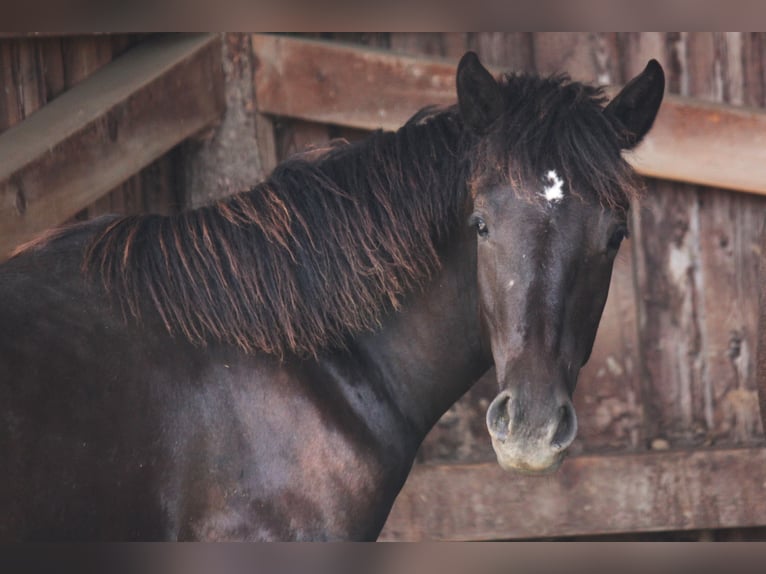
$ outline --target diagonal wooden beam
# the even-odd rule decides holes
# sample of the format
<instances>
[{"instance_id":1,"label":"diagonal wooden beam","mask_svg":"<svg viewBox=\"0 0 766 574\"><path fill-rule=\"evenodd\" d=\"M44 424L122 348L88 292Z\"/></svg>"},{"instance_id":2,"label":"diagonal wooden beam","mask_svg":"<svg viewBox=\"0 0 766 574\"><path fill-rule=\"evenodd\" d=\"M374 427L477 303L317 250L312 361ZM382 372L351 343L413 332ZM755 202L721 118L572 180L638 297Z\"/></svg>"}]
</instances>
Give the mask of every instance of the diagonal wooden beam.
<instances>
[{"instance_id":1,"label":"diagonal wooden beam","mask_svg":"<svg viewBox=\"0 0 766 574\"><path fill-rule=\"evenodd\" d=\"M455 102L454 78L456 62L399 55L389 52L335 43L257 34L252 37L258 64L255 79L259 110L264 113L366 129L396 129L418 109L429 104L447 105ZM629 158L639 172L648 176L755 193L766 194L766 113L762 110L707 103L677 96L667 96L654 127L644 142Z\"/></svg>"},{"instance_id":2,"label":"diagonal wooden beam","mask_svg":"<svg viewBox=\"0 0 766 574\"><path fill-rule=\"evenodd\" d=\"M380 539L394 541L503 539L594 535L627 532L666 531L756 526L766 524L766 499L763 494L766 477L766 448L741 448L737 449L652 452L637 454L582 456L567 460L555 474L548 476L521 476L503 471L496 463L440 465L416 465L394 505Z\"/></svg>"},{"instance_id":3,"label":"diagonal wooden beam","mask_svg":"<svg viewBox=\"0 0 766 574\"><path fill-rule=\"evenodd\" d=\"M106 193L194 133L216 121L224 109L220 38L213 34L174 34L151 40L138 46L98 71L16 125L0 134L0 259L21 242L28 240L40 231L62 222Z\"/></svg>"}]
</instances>

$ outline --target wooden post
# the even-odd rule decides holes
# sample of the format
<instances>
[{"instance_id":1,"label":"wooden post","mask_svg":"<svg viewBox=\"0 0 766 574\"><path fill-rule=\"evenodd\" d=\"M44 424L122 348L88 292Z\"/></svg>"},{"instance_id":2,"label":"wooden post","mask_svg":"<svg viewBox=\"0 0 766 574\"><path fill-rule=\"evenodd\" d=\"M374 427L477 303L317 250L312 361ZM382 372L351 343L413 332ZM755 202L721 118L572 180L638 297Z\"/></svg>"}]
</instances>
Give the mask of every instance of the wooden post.
<instances>
[{"instance_id":1,"label":"wooden post","mask_svg":"<svg viewBox=\"0 0 766 574\"><path fill-rule=\"evenodd\" d=\"M188 207L196 207L236 192L248 189L263 179L275 167L273 127L270 120L258 113L253 78L253 60L252 47L249 34L229 33L222 35L220 57L222 61L224 74L226 108L220 122L201 137L184 143L182 181Z\"/></svg>"}]
</instances>

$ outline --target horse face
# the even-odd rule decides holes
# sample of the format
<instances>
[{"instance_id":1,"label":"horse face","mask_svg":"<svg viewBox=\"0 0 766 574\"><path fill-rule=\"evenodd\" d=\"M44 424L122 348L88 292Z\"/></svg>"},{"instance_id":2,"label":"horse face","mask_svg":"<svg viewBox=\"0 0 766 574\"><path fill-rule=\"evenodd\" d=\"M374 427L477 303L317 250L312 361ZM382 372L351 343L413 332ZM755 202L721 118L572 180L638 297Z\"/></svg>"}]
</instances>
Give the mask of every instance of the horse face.
<instances>
[{"instance_id":1,"label":"horse face","mask_svg":"<svg viewBox=\"0 0 766 574\"><path fill-rule=\"evenodd\" d=\"M477 235L477 272L480 320L494 359L500 391L488 408L486 420L498 461L503 468L535 473L556 470L577 432L577 419L571 398L581 366L588 360L607 295L615 256L627 230L627 201L621 206L607 207L598 191L589 188L588 177L573 178L559 166L552 165L535 174L526 169L524 178L500 176L493 166L493 177L474 177L472 193L474 201L469 223ZM505 108L511 99L472 55L465 56L458 70L458 94L461 113L467 126L478 138L476 161L503 166L502 158L487 152L499 146L481 146L482 138L495 138L515 122L509 121ZM602 155L620 160L620 151L635 146L652 125L665 85L660 65L651 62L645 71L628 85L604 110L599 106L591 113L603 114L614 149Z\"/></svg>"},{"instance_id":2,"label":"horse face","mask_svg":"<svg viewBox=\"0 0 766 574\"><path fill-rule=\"evenodd\" d=\"M588 360L607 295L614 259L627 230L626 218L618 212L566 197L541 204L518 198L512 189L498 187L479 194L470 221L477 233L477 274L481 320L493 354L500 390L487 411L487 424L499 462L503 467L535 472L555 469L577 433L577 420L571 400L580 367Z\"/></svg>"}]
</instances>

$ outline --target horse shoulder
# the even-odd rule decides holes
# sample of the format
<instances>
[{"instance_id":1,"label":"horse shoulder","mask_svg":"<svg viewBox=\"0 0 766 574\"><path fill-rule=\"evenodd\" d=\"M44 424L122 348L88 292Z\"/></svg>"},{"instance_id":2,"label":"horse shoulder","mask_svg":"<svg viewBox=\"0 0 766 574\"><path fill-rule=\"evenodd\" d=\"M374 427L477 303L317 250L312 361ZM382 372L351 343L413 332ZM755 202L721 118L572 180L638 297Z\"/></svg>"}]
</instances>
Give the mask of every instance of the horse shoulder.
<instances>
[{"instance_id":1,"label":"horse shoulder","mask_svg":"<svg viewBox=\"0 0 766 574\"><path fill-rule=\"evenodd\" d=\"M179 500L178 537L182 539L209 540L284 540L375 539L403 479L392 477L393 464L386 468L381 442L376 433L366 430L365 413L359 413L343 390L337 369L311 361L280 363L273 358L243 356L217 359L208 369L196 412L196 438L189 436L185 454L179 458L178 474L198 474L204 468L203 478L172 494ZM355 385L366 386L358 380Z\"/></svg>"}]
</instances>

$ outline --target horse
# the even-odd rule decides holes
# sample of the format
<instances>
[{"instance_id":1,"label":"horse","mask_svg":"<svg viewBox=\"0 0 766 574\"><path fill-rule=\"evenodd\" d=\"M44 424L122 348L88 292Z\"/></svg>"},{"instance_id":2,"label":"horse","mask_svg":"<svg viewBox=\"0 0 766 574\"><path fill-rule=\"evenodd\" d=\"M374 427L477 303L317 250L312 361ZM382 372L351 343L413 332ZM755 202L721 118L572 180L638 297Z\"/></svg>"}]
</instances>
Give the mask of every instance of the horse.
<instances>
[{"instance_id":1,"label":"horse","mask_svg":"<svg viewBox=\"0 0 766 574\"><path fill-rule=\"evenodd\" d=\"M361 141L286 160L254 188L202 207L170 215L107 216L50 231L18 249L0 268L0 539L44 541L165 540L375 540L412 466L419 444L443 413L494 363L499 391L485 414L490 439L501 467L531 474L552 472L560 465L578 430L572 397L580 368L588 359L606 299L615 256L628 231L628 207L642 185L622 153L635 148L652 126L664 93L663 69L654 59L609 102L601 88L576 82L562 74L548 77L511 73L495 78L471 51L461 58L456 73L457 104L420 110L397 131L377 131Z\"/></svg>"}]
</instances>

